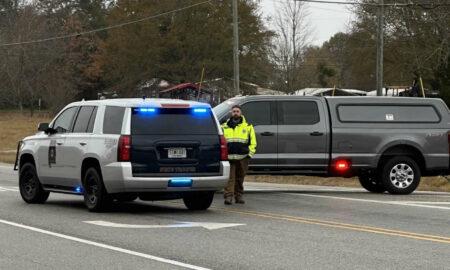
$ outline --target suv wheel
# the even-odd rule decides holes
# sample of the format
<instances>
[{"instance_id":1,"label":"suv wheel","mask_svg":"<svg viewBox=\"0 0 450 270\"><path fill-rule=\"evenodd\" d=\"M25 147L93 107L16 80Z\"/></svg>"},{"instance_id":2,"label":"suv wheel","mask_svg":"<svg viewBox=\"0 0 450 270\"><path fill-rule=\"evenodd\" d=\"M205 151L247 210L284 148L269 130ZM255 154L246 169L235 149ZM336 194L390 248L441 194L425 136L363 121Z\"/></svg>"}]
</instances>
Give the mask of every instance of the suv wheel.
<instances>
[{"instance_id":1,"label":"suv wheel","mask_svg":"<svg viewBox=\"0 0 450 270\"><path fill-rule=\"evenodd\" d=\"M37 175L35 166L31 163L27 163L22 166L20 171L19 178L19 187L21 196L24 201L28 203L44 203L48 199L50 192L44 191Z\"/></svg>"},{"instance_id":2,"label":"suv wheel","mask_svg":"<svg viewBox=\"0 0 450 270\"><path fill-rule=\"evenodd\" d=\"M214 191L211 191L207 192L189 192L184 195L183 198L184 203L186 207L190 210L205 210L209 208L212 203L214 196Z\"/></svg>"},{"instance_id":3,"label":"suv wheel","mask_svg":"<svg viewBox=\"0 0 450 270\"><path fill-rule=\"evenodd\" d=\"M109 202L109 198L105 188L103 184L102 179L99 173L96 168L92 167L86 170L83 180L84 190L84 202L89 211L96 212L102 211L108 206Z\"/></svg>"},{"instance_id":4,"label":"suv wheel","mask_svg":"<svg viewBox=\"0 0 450 270\"><path fill-rule=\"evenodd\" d=\"M394 194L409 194L413 192L418 186L420 182L421 174L420 169L416 162L412 158L405 156L400 156L392 158L385 163L382 169L382 180L384 185L389 193Z\"/></svg>"},{"instance_id":5,"label":"suv wheel","mask_svg":"<svg viewBox=\"0 0 450 270\"><path fill-rule=\"evenodd\" d=\"M386 188L376 175L370 174L364 174L359 176L359 181L362 187L369 191L373 193L382 193L386 191Z\"/></svg>"}]
</instances>

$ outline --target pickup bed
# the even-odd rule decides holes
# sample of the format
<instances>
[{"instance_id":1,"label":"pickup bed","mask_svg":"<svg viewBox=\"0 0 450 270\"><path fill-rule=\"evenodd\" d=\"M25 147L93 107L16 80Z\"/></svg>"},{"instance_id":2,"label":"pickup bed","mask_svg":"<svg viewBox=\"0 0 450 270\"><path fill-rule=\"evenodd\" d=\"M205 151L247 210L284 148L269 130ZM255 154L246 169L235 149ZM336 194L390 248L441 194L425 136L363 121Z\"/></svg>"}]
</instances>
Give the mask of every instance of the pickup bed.
<instances>
[{"instance_id":1,"label":"pickup bed","mask_svg":"<svg viewBox=\"0 0 450 270\"><path fill-rule=\"evenodd\" d=\"M440 99L409 98L399 97L324 97L286 96L247 96L230 99L213 108L216 115L221 123L230 117L230 110L233 105L240 105L248 122L254 125L258 143L257 152L250 164L250 173L277 174L296 174L352 177L358 176L363 187L370 191L379 193L387 191L394 194L408 194L414 191L420 183L421 176L448 174L449 168L450 114L446 104Z\"/></svg>"}]
</instances>

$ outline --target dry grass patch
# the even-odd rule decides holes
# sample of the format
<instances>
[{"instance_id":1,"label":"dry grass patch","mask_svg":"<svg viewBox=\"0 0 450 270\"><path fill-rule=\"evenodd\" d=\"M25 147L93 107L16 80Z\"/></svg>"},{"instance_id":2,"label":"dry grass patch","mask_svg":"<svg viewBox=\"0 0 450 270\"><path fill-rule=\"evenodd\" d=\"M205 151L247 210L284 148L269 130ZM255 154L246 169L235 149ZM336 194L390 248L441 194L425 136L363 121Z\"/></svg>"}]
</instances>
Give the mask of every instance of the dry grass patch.
<instances>
[{"instance_id":1,"label":"dry grass patch","mask_svg":"<svg viewBox=\"0 0 450 270\"><path fill-rule=\"evenodd\" d=\"M46 112L36 112L34 116L30 117L29 111L19 112L21 111L0 111L0 162L14 163L15 157L15 153L6 153L3 151L16 150L18 141L22 139L27 136L37 133L37 127L40 122L50 122L53 116Z\"/></svg>"}]
</instances>

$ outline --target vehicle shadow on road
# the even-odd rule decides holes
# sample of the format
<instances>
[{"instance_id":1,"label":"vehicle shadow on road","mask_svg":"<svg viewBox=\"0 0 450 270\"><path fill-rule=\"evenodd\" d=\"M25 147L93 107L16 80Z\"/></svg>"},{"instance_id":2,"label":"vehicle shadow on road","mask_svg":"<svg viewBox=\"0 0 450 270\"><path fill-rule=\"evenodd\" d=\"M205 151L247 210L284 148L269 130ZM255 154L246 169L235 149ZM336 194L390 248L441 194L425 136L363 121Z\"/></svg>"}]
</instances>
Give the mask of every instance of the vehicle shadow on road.
<instances>
[{"instance_id":1,"label":"vehicle shadow on road","mask_svg":"<svg viewBox=\"0 0 450 270\"><path fill-rule=\"evenodd\" d=\"M182 213L193 212L184 207L183 202L176 201L172 201L168 202L162 201L157 202L158 204L151 202L137 200L133 202L114 202L109 205L102 213L118 213L127 214L150 213L148 214L155 213L169 214L176 213ZM88 211L84 204L82 200L78 201L72 200L49 200L44 204L51 207L66 208L70 208L78 210Z\"/></svg>"}]
</instances>

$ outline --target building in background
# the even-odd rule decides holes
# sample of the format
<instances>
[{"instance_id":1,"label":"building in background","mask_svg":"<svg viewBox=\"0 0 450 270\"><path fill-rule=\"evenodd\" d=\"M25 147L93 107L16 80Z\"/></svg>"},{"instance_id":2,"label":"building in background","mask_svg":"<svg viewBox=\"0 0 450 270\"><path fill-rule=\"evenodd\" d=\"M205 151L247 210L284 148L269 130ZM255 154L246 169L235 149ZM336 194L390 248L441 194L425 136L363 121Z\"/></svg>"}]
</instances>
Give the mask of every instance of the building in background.
<instances>
[{"instance_id":1,"label":"building in background","mask_svg":"<svg viewBox=\"0 0 450 270\"><path fill-rule=\"evenodd\" d=\"M197 100L200 102L208 103L214 105L213 95L210 91L206 89L201 89L199 92L199 86L193 83L184 83L182 84L176 85L172 87L159 91L159 97L162 98L176 99L189 100Z\"/></svg>"}]
</instances>

